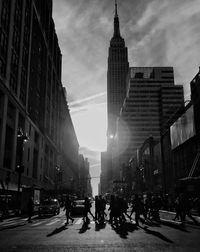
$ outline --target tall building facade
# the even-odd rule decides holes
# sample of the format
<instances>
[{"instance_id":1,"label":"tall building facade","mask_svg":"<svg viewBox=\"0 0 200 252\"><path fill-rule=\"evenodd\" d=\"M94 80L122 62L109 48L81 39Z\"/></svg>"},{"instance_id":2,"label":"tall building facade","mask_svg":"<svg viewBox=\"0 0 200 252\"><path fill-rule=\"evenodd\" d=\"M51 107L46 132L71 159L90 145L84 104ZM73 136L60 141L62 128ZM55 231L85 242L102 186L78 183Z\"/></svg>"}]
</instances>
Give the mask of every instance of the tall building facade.
<instances>
[{"instance_id":1,"label":"tall building facade","mask_svg":"<svg viewBox=\"0 0 200 252\"><path fill-rule=\"evenodd\" d=\"M123 38L121 37L120 32L119 19L117 11L117 3L115 3L114 29L114 33L112 39L110 40L110 44L108 58L107 84L107 102L108 124L107 134L108 138L108 145L109 143L109 137L115 135L116 127L116 121L123 103L124 99L126 95L126 79L128 72L129 67L128 56L128 51Z\"/></svg>"},{"instance_id":2,"label":"tall building facade","mask_svg":"<svg viewBox=\"0 0 200 252\"><path fill-rule=\"evenodd\" d=\"M174 112L185 105L184 104L183 85L174 85L174 75L172 67L130 67L127 88L127 96L125 100L118 119L117 128L117 154L119 157L119 165L127 163L136 150L140 148L146 139L153 137L155 141L158 141L165 129L169 127L170 119Z\"/></svg>"},{"instance_id":3,"label":"tall building facade","mask_svg":"<svg viewBox=\"0 0 200 252\"><path fill-rule=\"evenodd\" d=\"M115 1L114 30L113 36L110 41L110 44L108 52L108 58L107 81L107 120L108 124L107 129L107 153L101 153L101 168L102 172L101 177L101 192L111 191L109 189L112 183L112 173L113 165L112 161L113 143L113 138L116 132L116 126L117 118L119 115L124 99L126 95L126 80L128 72L129 67L128 56L128 51L123 38L121 37L119 19L117 9L117 2Z\"/></svg>"},{"instance_id":4,"label":"tall building facade","mask_svg":"<svg viewBox=\"0 0 200 252\"><path fill-rule=\"evenodd\" d=\"M52 0L2 0L0 3L0 191L1 195L6 194L12 195L14 199L17 194L22 194L24 189L29 188L43 190L53 190L57 186L56 181L57 171L62 174L63 184L59 184L59 186L70 189L70 177L76 183L78 183L78 155L79 146L70 115L66 99L66 93L61 82L61 66L62 58L52 16ZM21 141L23 140L28 137L28 141ZM24 169L16 169L22 167Z\"/></svg>"}]
</instances>

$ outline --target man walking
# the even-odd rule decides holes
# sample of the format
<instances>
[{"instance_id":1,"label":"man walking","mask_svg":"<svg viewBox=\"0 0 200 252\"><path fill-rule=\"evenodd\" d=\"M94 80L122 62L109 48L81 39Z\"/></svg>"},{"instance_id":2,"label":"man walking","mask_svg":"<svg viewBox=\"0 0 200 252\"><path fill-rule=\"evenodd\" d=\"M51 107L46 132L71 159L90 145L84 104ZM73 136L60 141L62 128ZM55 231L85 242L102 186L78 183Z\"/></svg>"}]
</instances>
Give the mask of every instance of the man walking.
<instances>
[{"instance_id":1,"label":"man walking","mask_svg":"<svg viewBox=\"0 0 200 252\"><path fill-rule=\"evenodd\" d=\"M67 194L64 207L64 210L66 210L66 224L69 224L69 218L72 222L73 224L74 219L69 215L71 214L72 202Z\"/></svg>"},{"instance_id":2,"label":"man walking","mask_svg":"<svg viewBox=\"0 0 200 252\"><path fill-rule=\"evenodd\" d=\"M92 213L90 208L92 207L90 200L89 201L88 197L85 197L84 208L84 218L83 219L84 223L89 223L90 221L89 216L88 218L88 213L90 213L90 214L93 218L95 221L95 218L93 214Z\"/></svg>"},{"instance_id":3,"label":"man walking","mask_svg":"<svg viewBox=\"0 0 200 252\"><path fill-rule=\"evenodd\" d=\"M31 216L32 218L34 208L34 204L33 197L30 197L28 203L28 222L31 223L32 223Z\"/></svg>"}]
</instances>

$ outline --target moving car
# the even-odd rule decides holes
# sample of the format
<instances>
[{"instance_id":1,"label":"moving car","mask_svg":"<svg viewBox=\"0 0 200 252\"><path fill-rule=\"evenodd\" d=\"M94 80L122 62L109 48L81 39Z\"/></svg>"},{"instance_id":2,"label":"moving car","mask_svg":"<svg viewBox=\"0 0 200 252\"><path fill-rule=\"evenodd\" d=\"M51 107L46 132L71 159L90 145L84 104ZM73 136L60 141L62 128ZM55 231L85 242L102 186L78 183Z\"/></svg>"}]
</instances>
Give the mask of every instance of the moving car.
<instances>
[{"instance_id":1,"label":"moving car","mask_svg":"<svg viewBox=\"0 0 200 252\"><path fill-rule=\"evenodd\" d=\"M45 200L41 203L39 207L38 212L39 217L43 215L55 215L60 213L60 205L57 199L48 199L46 200Z\"/></svg>"},{"instance_id":2,"label":"moving car","mask_svg":"<svg viewBox=\"0 0 200 252\"><path fill-rule=\"evenodd\" d=\"M81 216L79 215L83 216L84 214L84 202L86 201L82 200L75 200L74 199L72 208L71 213L71 215L77 215Z\"/></svg>"}]
</instances>

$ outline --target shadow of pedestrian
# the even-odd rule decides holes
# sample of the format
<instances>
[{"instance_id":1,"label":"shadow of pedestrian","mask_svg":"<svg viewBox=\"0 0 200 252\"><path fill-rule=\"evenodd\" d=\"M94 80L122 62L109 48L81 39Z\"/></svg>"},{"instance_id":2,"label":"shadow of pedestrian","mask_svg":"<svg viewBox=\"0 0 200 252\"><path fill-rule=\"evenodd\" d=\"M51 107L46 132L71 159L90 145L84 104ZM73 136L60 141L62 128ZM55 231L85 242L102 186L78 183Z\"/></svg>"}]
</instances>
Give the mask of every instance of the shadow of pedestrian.
<instances>
[{"instance_id":1,"label":"shadow of pedestrian","mask_svg":"<svg viewBox=\"0 0 200 252\"><path fill-rule=\"evenodd\" d=\"M47 237L49 237L61 232L64 230L69 229L65 226L67 225L64 225L60 227L55 229L56 230L54 230L49 234L47 234Z\"/></svg>"},{"instance_id":2,"label":"shadow of pedestrian","mask_svg":"<svg viewBox=\"0 0 200 252\"><path fill-rule=\"evenodd\" d=\"M99 231L100 229L104 229L106 227L106 223L101 223L95 222L95 231Z\"/></svg>"},{"instance_id":3,"label":"shadow of pedestrian","mask_svg":"<svg viewBox=\"0 0 200 252\"><path fill-rule=\"evenodd\" d=\"M162 220L162 224L166 226L168 226L172 228L177 229L183 232L190 232L184 227L186 226L184 226L180 223L181 224L170 222L165 221L163 222Z\"/></svg>"},{"instance_id":4,"label":"shadow of pedestrian","mask_svg":"<svg viewBox=\"0 0 200 252\"><path fill-rule=\"evenodd\" d=\"M142 229L147 233L155 236L163 240L164 241L171 243L172 243L174 242L163 235L159 232L152 230L148 229L148 227L147 226L143 227L140 226L141 230Z\"/></svg>"},{"instance_id":5,"label":"shadow of pedestrian","mask_svg":"<svg viewBox=\"0 0 200 252\"><path fill-rule=\"evenodd\" d=\"M84 233L91 228L88 226L90 224L87 222L83 222L83 224L79 231L80 234Z\"/></svg>"},{"instance_id":6,"label":"shadow of pedestrian","mask_svg":"<svg viewBox=\"0 0 200 252\"><path fill-rule=\"evenodd\" d=\"M137 226L134 224L129 222L125 222L127 223L124 223L120 225L111 225L112 227L119 236L123 239L127 239L128 233L131 232L132 232L137 229Z\"/></svg>"}]
</instances>

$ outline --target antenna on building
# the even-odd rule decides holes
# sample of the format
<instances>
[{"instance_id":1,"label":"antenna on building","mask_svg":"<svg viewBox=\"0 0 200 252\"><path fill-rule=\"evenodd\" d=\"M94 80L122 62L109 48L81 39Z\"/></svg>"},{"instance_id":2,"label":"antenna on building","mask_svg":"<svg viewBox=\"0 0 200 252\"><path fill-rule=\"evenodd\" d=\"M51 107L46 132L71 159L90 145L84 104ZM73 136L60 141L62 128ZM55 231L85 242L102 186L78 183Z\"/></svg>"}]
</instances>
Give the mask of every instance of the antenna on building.
<instances>
[{"instance_id":1,"label":"antenna on building","mask_svg":"<svg viewBox=\"0 0 200 252\"><path fill-rule=\"evenodd\" d=\"M118 16L117 11L117 0L115 0L115 17L117 17Z\"/></svg>"}]
</instances>

